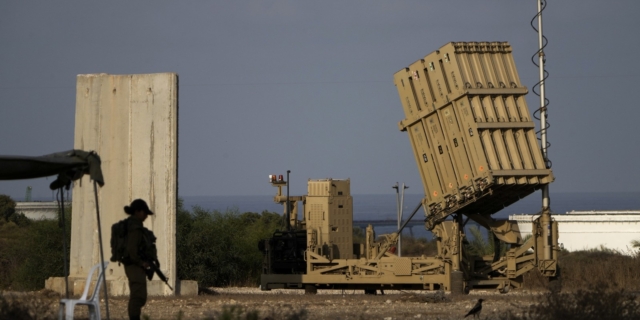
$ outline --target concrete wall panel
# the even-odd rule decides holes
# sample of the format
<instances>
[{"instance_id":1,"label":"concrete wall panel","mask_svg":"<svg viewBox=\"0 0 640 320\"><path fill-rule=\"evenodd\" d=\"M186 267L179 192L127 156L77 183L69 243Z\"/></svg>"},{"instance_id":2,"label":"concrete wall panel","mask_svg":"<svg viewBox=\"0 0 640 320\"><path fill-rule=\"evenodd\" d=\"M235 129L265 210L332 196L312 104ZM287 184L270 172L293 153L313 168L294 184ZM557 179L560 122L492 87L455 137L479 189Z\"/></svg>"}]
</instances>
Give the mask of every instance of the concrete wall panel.
<instances>
[{"instance_id":1,"label":"concrete wall panel","mask_svg":"<svg viewBox=\"0 0 640 320\"><path fill-rule=\"evenodd\" d=\"M143 198L156 214L147 219L145 226L154 232L158 238L157 245L161 268L175 287L176 274L175 265L175 223L177 199L177 156L178 76L174 73L155 74L125 75L93 74L78 75L77 84L75 139L74 148L97 152L101 158L105 184L98 192L105 260L110 259L110 229L112 224L127 217L122 209L134 199ZM74 183L73 196L73 212L70 255L70 277L86 277L89 269L99 261L99 251L95 199L92 182L86 176ZM123 267L111 262L107 271L107 280L125 280Z\"/></svg>"}]
</instances>

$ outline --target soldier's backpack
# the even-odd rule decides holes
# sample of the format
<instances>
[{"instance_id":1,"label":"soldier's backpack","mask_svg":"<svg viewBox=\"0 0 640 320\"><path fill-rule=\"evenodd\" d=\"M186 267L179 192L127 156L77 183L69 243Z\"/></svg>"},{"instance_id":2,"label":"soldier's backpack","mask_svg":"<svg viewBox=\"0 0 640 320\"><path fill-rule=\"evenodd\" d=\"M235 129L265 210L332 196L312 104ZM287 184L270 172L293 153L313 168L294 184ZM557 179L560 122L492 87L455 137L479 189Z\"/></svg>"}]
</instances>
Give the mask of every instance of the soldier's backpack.
<instances>
[{"instance_id":1,"label":"soldier's backpack","mask_svg":"<svg viewBox=\"0 0 640 320\"><path fill-rule=\"evenodd\" d=\"M112 225L111 230L111 238L110 242L111 246L111 256L110 261L114 262L125 263L126 258L127 232L127 219L124 219Z\"/></svg>"}]
</instances>

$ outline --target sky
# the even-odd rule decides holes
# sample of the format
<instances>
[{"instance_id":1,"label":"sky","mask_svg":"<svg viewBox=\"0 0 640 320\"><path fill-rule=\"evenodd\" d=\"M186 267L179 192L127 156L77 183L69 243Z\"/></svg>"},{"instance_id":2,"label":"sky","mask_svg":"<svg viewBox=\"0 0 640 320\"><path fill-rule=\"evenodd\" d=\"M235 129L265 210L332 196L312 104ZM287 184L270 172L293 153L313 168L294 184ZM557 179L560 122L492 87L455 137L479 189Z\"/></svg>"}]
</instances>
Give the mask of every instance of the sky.
<instances>
[{"instance_id":1,"label":"sky","mask_svg":"<svg viewBox=\"0 0 640 320\"><path fill-rule=\"evenodd\" d=\"M291 194L305 194L307 179L351 179L351 194L388 194L396 182L408 185L407 193L422 194L422 183L406 133L398 131L398 122L405 119L392 74L452 41L509 41L522 83L530 89L538 80L538 69L531 61L538 48L538 33L529 25L537 12L536 0L455 1L311 1L289 0L253 1L0 1L0 154L35 156L73 149L75 117L75 83L77 74L99 73L120 74L172 72L179 73L179 196L270 195L276 193L267 180L268 174L285 174L289 169ZM546 54L548 114L549 157L556 180L549 186L552 197L554 192L640 192L640 156L638 124L640 109L636 100L640 84L640 18L640 1L549 0L543 14L543 31L548 40ZM50 179L0 181L0 193L23 201L27 186L33 187L32 197L51 197ZM527 95L528 110L538 109L540 99L531 93Z\"/></svg>"}]
</instances>

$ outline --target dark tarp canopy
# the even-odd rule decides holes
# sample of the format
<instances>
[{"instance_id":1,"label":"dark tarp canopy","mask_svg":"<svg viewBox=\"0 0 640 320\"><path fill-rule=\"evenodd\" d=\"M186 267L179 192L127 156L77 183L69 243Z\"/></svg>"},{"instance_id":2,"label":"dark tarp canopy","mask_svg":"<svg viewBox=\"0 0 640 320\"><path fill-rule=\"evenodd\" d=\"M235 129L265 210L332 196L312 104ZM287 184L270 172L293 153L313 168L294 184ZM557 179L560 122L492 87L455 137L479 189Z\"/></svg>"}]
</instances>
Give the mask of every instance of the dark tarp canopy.
<instances>
[{"instance_id":1,"label":"dark tarp canopy","mask_svg":"<svg viewBox=\"0 0 640 320\"><path fill-rule=\"evenodd\" d=\"M85 174L89 174L92 180L103 186L104 182L100 165L100 157L94 152L90 152L79 150L70 150L70 151L55 153L36 157L30 156L4 156L0 155L0 180L7 180L28 179L59 175L58 179L51 183L50 188L54 190L64 186L68 186L71 181L79 179Z\"/></svg>"}]
</instances>

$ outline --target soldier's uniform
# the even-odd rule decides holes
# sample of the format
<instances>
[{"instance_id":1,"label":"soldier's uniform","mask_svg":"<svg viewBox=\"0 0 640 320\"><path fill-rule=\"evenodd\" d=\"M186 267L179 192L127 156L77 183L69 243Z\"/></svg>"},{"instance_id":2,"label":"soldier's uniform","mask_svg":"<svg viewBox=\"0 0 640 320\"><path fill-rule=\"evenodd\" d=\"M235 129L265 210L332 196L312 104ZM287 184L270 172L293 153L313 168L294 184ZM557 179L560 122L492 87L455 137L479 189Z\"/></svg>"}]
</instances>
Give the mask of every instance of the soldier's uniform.
<instances>
[{"instance_id":1,"label":"soldier's uniform","mask_svg":"<svg viewBox=\"0 0 640 320\"><path fill-rule=\"evenodd\" d=\"M155 245L155 237L152 232L143 226L143 221L133 215L127 219L127 243L126 245L127 257L125 265L125 273L127 277L130 291L130 297L128 307L128 314L130 319L140 319L142 307L146 304L147 296L147 271L143 265L152 261L157 261L157 253ZM145 202L143 207L148 210ZM131 207L135 207L133 202Z\"/></svg>"},{"instance_id":2,"label":"soldier's uniform","mask_svg":"<svg viewBox=\"0 0 640 320\"><path fill-rule=\"evenodd\" d=\"M127 228L128 232L127 251L129 254L130 262L125 265L125 272L128 279L130 293L130 297L128 307L128 312L130 319L139 319L141 314L141 308L146 304L147 296L147 283L145 270L142 265L142 261L139 255L139 251L143 245L143 222L133 216L128 218Z\"/></svg>"}]
</instances>

